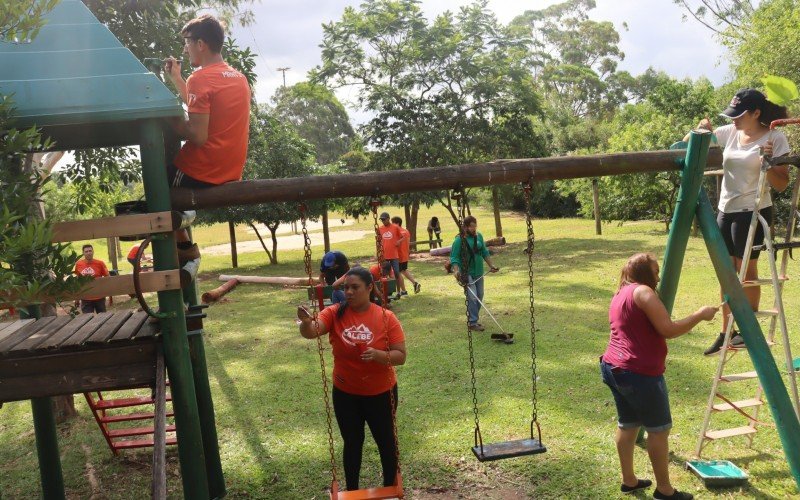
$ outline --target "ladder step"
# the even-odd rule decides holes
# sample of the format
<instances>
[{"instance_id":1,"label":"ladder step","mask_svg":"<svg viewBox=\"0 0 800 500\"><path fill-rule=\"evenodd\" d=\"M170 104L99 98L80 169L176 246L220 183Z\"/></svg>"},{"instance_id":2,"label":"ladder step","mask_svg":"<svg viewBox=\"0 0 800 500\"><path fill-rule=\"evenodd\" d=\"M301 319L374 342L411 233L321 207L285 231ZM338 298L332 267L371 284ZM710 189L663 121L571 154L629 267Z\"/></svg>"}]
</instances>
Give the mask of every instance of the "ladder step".
<instances>
[{"instance_id":1,"label":"ladder step","mask_svg":"<svg viewBox=\"0 0 800 500\"><path fill-rule=\"evenodd\" d=\"M126 428L109 430L108 434L110 438L115 438L153 434L154 430L153 426L148 426L146 427ZM175 431L175 425L167 425L166 428L166 432L170 432Z\"/></svg>"},{"instance_id":2,"label":"ladder step","mask_svg":"<svg viewBox=\"0 0 800 500\"><path fill-rule=\"evenodd\" d=\"M778 311L775 309L770 309L768 310L763 310L755 311L755 315L757 316L768 317L778 316Z\"/></svg>"},{"instance_id":3,"label":"ladder step","mask_svg":"<svg viewBox=\"0 0 800 500\"><path fill-rule=\"evenodd\" d=\"M747 399L733 402L736 408L743 408L759 406L763 405L763 401L754 398L752 399ZM722 403L713 405L713 410L718 411L724 411L733 410L735 407L727 403Z\"/></svg>"},{"instance_id":4,"label":"ladder step","mask_svg":"<svg viewBox=\"0 0 800 500\"><path fill-rule=\"evenodd\" d=\"M749 380L757 378L757 374L754 370L749 372L746 372L738 374L734 374L724 375L720 377L720 381L728 382L732 382L745 380Z\"/></svg>"},{"instance_id":5,"label":"ladder step","mask_svg":"<svg viewBox=\"0 0 800 500\"><path fill-rule=\"evenodd\" d=\"M754 287L762 285L772 285L772 279L758 279L756 280L747 280L742 283L742 287L746 288L750 287ZM778 281L782 283L783 282L788 281L789 277L783 276L782 277L778 277Z\"/></svg>"},{"instance_id":6,"label":"ladder step","mask_svg":"<svg viewBox=\"0 0 800 500\"><path fill-rule=\"evenodd\" d=\"M149 396L140 396L142 397L137 397L114 399L96 400L94 406L96 410L104 410L116 408L120 408L143 405L154 404L153 398ZM167 402L172 400L171 394L167 394L166 398Z\"/></svg>"},{"instance_id":7,"label":"ladder step","mask_svg":"<svg viewBox=\"0 0 800 500\"><path fill-rule=\"evenodd\" d=\"M721 439L726 438L738 436L747 435L753 434L757 432L756 428L749 426L743 426L739 427L719 430L713 431L707 431L705 434L705 438L711 440Z\"/></svg>"},{"instance_id":8,"label":"ladder step","mask_svg":"<svg viewBox=\"0 0 800 500\"><path fill-rule=\"evenodd\" d=\"M121 441L113 442L114 449L130 449L137 448L152 447L154 442L152 437L144 439ZM177 445L177 438L173 437L167 437L166 442L167 445Z\"/></svg>"},{"instance_id":9,"label":"ladder step","mask_svg":"<svg viewBox=\"0 0 800 500\"><path fill-rule=\"evenodd\" d=\"M120 414L121 415L102 416L100 418L101 423L114 423L131 421L138 420L150 420L154 418L154 412L140 412L142 413ZM169 417L174 416L174 412L170 411L165 414Z\"/></svg>"}]
</instances>

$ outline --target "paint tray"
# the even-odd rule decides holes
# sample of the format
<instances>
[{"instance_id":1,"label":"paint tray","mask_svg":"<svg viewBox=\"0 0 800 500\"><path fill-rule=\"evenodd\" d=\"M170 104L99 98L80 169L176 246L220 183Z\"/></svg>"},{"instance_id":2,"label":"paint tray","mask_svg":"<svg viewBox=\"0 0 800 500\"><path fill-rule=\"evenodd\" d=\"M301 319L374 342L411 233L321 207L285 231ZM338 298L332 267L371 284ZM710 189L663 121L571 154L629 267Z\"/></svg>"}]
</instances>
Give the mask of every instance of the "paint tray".
<instances>
[{"instance_id":1,"label":"paint tray","mask_svg":"<svg viewBox=\"0 0 800 500\"><path fill-rule=\"evenodd\" d=\"M747 474L731 462L724 460L715 461L697 460L695 461L687 461L686 466L689 469L705 482L705 485L709 487L727 487L736 486L746 482L748 478Z\"/></svg>"}]
</instances>

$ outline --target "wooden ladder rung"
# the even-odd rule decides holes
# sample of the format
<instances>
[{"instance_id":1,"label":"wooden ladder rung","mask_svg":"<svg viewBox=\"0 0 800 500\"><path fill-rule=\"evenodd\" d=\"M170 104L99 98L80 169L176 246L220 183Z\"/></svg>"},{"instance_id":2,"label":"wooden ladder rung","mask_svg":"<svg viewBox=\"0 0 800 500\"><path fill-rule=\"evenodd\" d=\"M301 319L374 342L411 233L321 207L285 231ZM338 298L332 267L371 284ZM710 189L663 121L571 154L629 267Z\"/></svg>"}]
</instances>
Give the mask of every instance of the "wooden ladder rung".
<instances>
[{"instance_id":1,"label":"wooden ladder rung","mask_svg":"<svg viewBox=\"0 0 800 500\"><path fill-rule=\"evenodd\" d=\"M750 287L754 287L764 285L772 285L772 279L758 279L756 280L747 280L742 283L742 287L746 288ZM778 277L778 281L782 283L783 282L788 281L789 277L783 276L782 277Z\"/></svg>"},{"instance_id":2,"label":"wooden ladder rung","mask_svg":"<svg viewBox=\"0 0 800 500\"><path fill-rule=\"evenodd\" d=\"M749 371L751 372L747 372L736 374L723 375L720 377L720 381L729 382L733 382L745 380L749 380L754 379L758 377L757 372L753 371Z\"/></svg>"},{"instance_id":3,"label":"wooden ladder rung","mask_svg":"<svg viewBox=\"0 0 800 500\"><path fill-rule=\"evenodd\" d=\"M102 416L100 418L101 423L114 423L131 421L140 420L146 420L154 418L154 412L138 412L140 413L122 414L118 415ZM174 416L174 412L170 411L167 414L168 418Z\"/></svg>"},{"instance_id":4,"label":"wooden ladder rung","mask_svg":"<svg viewBox=\"0 0 800 500\"><path fill-rule=\"evenodd\" d=\"M94 405L95 409L100 410L104 410L143 405L154 404L154 400L149 396L143 396L139 397L123 398L117 399L97 400ZM171 401L172 399L170 394L167 394L166 401Z\"/></svg>"},{"instance_id":5,"label":"wooden ladder rung","mask_svg":"<svg viewBox=\"0 0 800 500\"><path fill-rule=\"evenodd\" d=\"M153 434L154 430L153 426L144 426L146 427L122 428L109 430L108 434L110 438L115 438ZM166 428L166 432L175 432L175 425L168 425Z\"/></svg>"},{"instance_id":6,"label":"wooden ladder rung","mask_svg":"<svg viewBox=\"0 0 800 500\"><path fill-rule=\"evenodd\" d=\"M755 316L770 317L776 316L780 313L775 309L769 309L767 310L763 310L755 311Z\"/></svg>"},{"instance_id":7,"label":"wooden ladder rung","mask_svg":"<svg viewBox=\"0 0 800 500\"><path fill-rule=\"evenodd\" d=\"M733 407L730 403L725 403L715 404L712 408L716 411L724 411L733 410L735 406L735 408L745 408L750 407L761 406L765 403L759 399L751 398L752 399L747 399L733 402Z\"/></svg>"},{"instance_id":8,"label":"wooden ladder rung","mask_svg":"<svg viewBox=\"0 0 800 500\"><path fill-rule=\"evenodd\" d=\"M150 438L133 440L112 442L114 449L128 449L149 447L153 447L153 437L148 437ZM165 440L167 445L177 445L177 437L169 437Z\"/></svg>"},{"instance_id":9,"label":"wooden ladder rung","mask_svg":"<svg viewBox=\"0 0 800 500\"><path fill-rule=\"evenodd\" d=\"M723 439L726 438L753 434L757 432L756 427L746 426L732 428L713 431L707 431L705 434L705 438L711 440Z\"/></svg>"}]
</instances>

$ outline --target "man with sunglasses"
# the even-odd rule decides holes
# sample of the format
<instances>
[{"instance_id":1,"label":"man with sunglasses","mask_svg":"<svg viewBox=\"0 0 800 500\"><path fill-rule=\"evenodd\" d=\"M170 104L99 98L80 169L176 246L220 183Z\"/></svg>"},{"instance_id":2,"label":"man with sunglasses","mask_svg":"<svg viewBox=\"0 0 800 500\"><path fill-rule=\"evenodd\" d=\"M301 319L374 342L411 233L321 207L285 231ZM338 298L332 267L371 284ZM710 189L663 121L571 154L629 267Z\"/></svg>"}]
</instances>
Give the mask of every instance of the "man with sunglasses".
<instances>
[{"instance_id":1,"label":"man with sunglasses","mask_svg":"<svg viewBox=\"0 0 800 500\"><path fill-rule=\"evenodd\" d=\"M217 19L210 15L203 15L188 22L181 31L184 41L184 51L194 71L185 81L181 73L181 62L173 57L165 59L164 73L173 84L188 107L188 116L173 121L173 128L186 141L173 161L167 168L171 186L198 189L240 180L247 155L251 92L247 79L224 61L221 52L225 35L223 27ZM192 260L199 257L197 246L192 244L186 231L179 231L177 235L179 258L183 261Z\"/></svg>"}]
</instances>

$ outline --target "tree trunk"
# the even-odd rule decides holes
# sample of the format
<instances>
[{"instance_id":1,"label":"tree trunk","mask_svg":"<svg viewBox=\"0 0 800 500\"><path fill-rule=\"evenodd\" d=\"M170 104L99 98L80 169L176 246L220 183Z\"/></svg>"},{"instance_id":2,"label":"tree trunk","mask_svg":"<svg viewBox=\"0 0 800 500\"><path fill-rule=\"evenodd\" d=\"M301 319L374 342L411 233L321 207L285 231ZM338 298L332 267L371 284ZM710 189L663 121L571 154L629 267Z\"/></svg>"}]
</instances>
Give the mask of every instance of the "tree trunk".
<instances>
[{"instance_id":1,"label":"tree trunk","mask_svg":"<svg viewBox=\"0 0 800 500\"><path fill-rule=\"evenodd\" d=\"M271 264L278 264L277 253L277 245L278 245L276 233L280 223L272 223L267 225L268 229L270 230L272 242L272 247Z\"/></svg>"},{"instance_id":2,"label":"tree trunk","mask_svg":"<svg viewBox=\"0 0 800 500\"><path fill-rule=\"evenodd\" d=\"M409 231L411 240L416 242L417 238L417 234L419 207L419 201L413 201L411 209L410 214L408 218L407 225L407 230Z\"/></svg>"},{"instance_id":3,"label":"tree trunk","mask_svg":"<svg viewBox=\"0 0 800 500\"><path fill-rule=\"evenodd\" d=\"M596 235L601 235L602 233L601 215L599 197L599 190L598 179L594 178L592 181L593 203L595 223Z\"/></svg>"},{"instance_id":4,"label":"tree trunk","mask_svg":"<svg viewBox=\"0 0 800 500\"><path fill-rule=\"evenodd\" d=\"M260 233L255 225L252 222L248 223L252 229L253 229L259 240L268 257L271 264L273 261L273 257L270 251L267 247Z\"/></svg>"},{"instance_id":5,"label":"tree trunk","mask_svg":"<svg viewBox=\"0 0 800 500\"><path fill-rule=\"evenodd\" d=\"M232 267L237 269L238 265L238 260L237 245L236 240L235 227L234 223L229 221L228 223L229 229L231 252Z\"/></svg>"},{"instance_id":6,"label":"tree trunk","mask_svg":"<svg viewBox=\"0 0 800 500\"><path fill-rule=\"evenodd\" d=\"M444 199L440 196L438 199L442 206L447 209L457 227L458 227L459 221L458 217L455 211L453 210L452 201L450 197L449 190L446 193L446 198L447 202L445 203Z\"/></svg>"},{"instance_id":7,"label":"tree trunk","mask_svg":"<svg viewBox=\"0 0 800 500\"><path fill-rule=\"evenodd\" d=\"M51 400L54 417L57 424L63 423L77 415L74 403L74 397L70 395L52 397ZM46 214L44 204L39 193L31 202L30 216L35 219L44 220ZM42 304L41 309L42 317L56 316L57 312L54 304ZM24 171L29 174L33 174L34 169L39 167L34 165L32 155L28 154L25 161L24 167Z\"/></svg>"},{"instance_id":8,"label":"tree trunk","mask_svg":"<svg viewBox=\"0 0 800 500\"><path fill-rule=\"evenodd\" d=\"M493 185L492 191L492 195L494 216L496 233L496 237L503 237L502 228L502 224L500 215L499 196L498 187ZM528 207L525 208L528 209Z\"/></svg>"},{"instance_id":9,"label":"tree trunk","mask_svg":"<svg viewBox=\"0 0 800 500\"><path fill-rule=\"evenodd\" d=\"M328 208L326 203L322 215L322 222L324 245L324 250L326 253L330 251L331 246L330 245L329 224L328 213Z\"/></svg>"}]
</instances>

